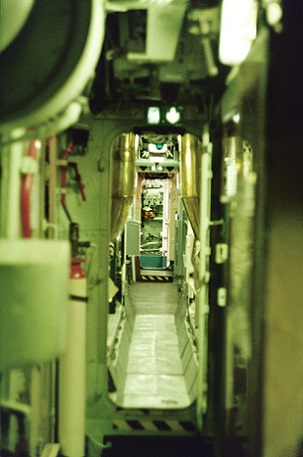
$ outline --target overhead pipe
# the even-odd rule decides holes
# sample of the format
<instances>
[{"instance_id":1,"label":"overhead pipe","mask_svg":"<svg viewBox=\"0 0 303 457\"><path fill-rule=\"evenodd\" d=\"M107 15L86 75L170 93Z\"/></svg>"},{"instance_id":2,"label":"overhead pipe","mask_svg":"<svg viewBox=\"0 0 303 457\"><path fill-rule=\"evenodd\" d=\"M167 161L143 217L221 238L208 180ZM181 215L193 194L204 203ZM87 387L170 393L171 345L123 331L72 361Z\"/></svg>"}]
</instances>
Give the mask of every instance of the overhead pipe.
<instances>
[{"instance_id":1,"label":"overhead pipe","mask_svg":"<svg viewBox=\"0 0 303 457\"><path fill-rule=\"evenodd\" d=\"M134 191L136 166L135 147L135 141L136 135L131 132L129 133L123 133L116 138L112 146L112 150L111 173L112 177L111 194L111 216L110 239L115 240L118 236L120 231L123 227L127 217L129 209L133 199Z\"/></svg>"},{"instance_id":2,"label":"overhead pipe","mask_svg":"<svg viewBox=\"0 0 303 457\"><path fill-rule=\"evenodd\" d=\"M182 200L196 239L200 239L200 232L199 228L200 224L200 197L201 175L201 167L202 145L198 138L191 134L187 133L182 137L181 152L181 190Z\"/></svg>"}]
</instances>

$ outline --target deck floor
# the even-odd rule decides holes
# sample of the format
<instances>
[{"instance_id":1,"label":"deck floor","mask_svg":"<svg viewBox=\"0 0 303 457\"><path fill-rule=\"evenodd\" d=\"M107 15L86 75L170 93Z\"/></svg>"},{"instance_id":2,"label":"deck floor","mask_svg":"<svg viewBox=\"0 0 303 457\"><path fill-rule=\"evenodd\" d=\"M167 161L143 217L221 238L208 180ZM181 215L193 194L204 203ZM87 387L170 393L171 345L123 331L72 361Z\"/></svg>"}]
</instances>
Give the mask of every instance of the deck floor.
<instances>
[{"instance_id":1,"label":"deck floor","mask_svg":"<svg viewBox=\"0 0 303 457\"><path fill-rule=\"evenodd\" d=\"M181 358L180 359L178 337L175 322L175 315L177 308L179 294L177 285L170 283L136 283L130 287L130 298L136 312L133 332L130 345L123 396L123 407L130 408L183 408L189 406L190 402L185 383Z\"/></svg>"}]
</instances>

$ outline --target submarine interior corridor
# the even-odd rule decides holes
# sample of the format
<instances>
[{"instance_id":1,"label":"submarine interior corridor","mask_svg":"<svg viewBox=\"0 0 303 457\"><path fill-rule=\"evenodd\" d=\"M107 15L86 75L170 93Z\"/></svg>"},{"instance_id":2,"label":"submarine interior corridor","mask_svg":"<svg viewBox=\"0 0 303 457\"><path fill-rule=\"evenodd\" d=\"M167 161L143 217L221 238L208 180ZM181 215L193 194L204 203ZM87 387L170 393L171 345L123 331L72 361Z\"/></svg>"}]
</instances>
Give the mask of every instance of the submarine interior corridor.
<instances>
[{"instance_id":1,"label":"submarine interior corridor","mask_svg":"<svg viewBox=\"0 0 303 457\"><path fill-rule=\"evenodd\" d=\"M302 79L301 55L303 6L292 0L1 0L0 5L0 382L0 456L7 457L299 457L303 456L303 419L302 220Z\"/></svg>"},{"instance_id":2,"label":"submarine interior corridor","mask_svg":"<svg viewBox=\"0 0 303 457\"><path fill-rule=\"evenodd\" d=\"M185 322L185 307L178 295L178 285L169 284L161 283L137 283L131 286L127 300L129 304L126 308L127 317L121 336L120 349L115 358L115 364L110 365L112 376L118 387L114 400L119 406L130 408L178 409L190 406L196 397L196 389L195 382L197 370L193 344L187 334Z\"/></svg>"}]
</instances>

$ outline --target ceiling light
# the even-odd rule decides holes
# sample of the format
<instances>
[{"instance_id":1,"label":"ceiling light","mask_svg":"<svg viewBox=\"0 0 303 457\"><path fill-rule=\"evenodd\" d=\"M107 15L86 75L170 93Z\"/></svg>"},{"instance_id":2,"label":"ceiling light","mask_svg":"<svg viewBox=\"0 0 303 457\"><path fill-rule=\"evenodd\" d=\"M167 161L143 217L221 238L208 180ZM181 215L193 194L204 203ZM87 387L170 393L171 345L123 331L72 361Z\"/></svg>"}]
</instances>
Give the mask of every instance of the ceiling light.
<instances>
[{"instance_id":1,"label":"ceiling light","mask_svg":"<svg viewBox=\"0 0 303 457\"><path fill-rule=\"evenodd\" d=\"M156 106L151 106L153 107L149 107L148 106L146 120L147 118L147 124L159 124L161 119L161 115L160 108Z\"/></svg>"},{"instance_id":2,"label":"ceiling light","mask_svg":"<svg viewBox=\"0 0 303 457\"><path fill-rule=\"evenodd\" d=\"M180 120L181 114L180 116L180 111L175 108L177 107L171 107L166 113L165 117L167 121L171 124L175 124Z\"/></svg>"},{"instance_id":3,"label":"ceiling light","mask_svg":"<svg viewBox=\"0 0 303 457\"><path fill-rule=\"evenodd\" d=\"M256 37L257 30L257 4L256 0L223 0L221 14L221 27L220 32L219 55L220 60L223 64L230 65L239 65L245 60L250 50L253 41Z\"/></svg>"}]
</instances>

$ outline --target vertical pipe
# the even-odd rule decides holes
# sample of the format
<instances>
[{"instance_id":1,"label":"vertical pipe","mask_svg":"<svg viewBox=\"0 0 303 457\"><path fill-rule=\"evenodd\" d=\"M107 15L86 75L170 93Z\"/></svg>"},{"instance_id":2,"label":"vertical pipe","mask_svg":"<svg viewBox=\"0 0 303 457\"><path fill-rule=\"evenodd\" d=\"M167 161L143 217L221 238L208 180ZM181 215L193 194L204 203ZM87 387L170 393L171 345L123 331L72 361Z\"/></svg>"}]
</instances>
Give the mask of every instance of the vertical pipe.
<instances>
[{"instance_id":1,"label":"vertical pipe","mask_svg":"<svg viewBox=\"0 0 303 457\"><path fill-rule=\"evenodd\" d=\"M48 189L48 216L47 239L56 239L58 233L56 221L57 193L56 195L57 181L57 138L54 134L46 140L46 147L48 147L49 174ZM49 442L53 442L55 437L55 417L54 417L57 406L56 393L57 386L56 385L56 376L57 371L56 366L57 362L52 360L45 368L45 372L46 380L49 385L47 400L49 409L51 412L49 419ZM44 178L46 175L44 167ZM43 188L45 184L43 181Z\"/></svg>"},{"instance_id":2,"label":"vertical pipe","mask_svg":"<svg viewBox=\"0 0 303 457\"><path fill-rule=\"evenodd\" d=\"M10 147L10 155L8 165L8 181L6 205L6 211L7 217L6 222L6 230L5 237L12 239L16 239L20 237L20 194L21 182L20 175L22 158L24 153L24 142L20 141L12 143ZM13 140L15 136L20 136L20 130L12 131L11 137Z\"/></svg>"},{"instance_id":3,"label":"vertical pipe","mask_svg":"<svg viewBox=\"0 0 303 457\"><path fill-rule=\"evenodd\" d=\"M57 168L56 164L57 156L57 139L55 135L49 138L49 183L48 193L49 209L49 216L48 218L49 226L47 230L48 238L53 239L57 236L55 228L56 220L56 196L57 174Z\"/></svg>"},{"instance_id":4,"label":"vertical pipe","mask_svg":"<svg viewBox=\"0 0 303 457\"><path fill-rule=\"evenodd\" d=\"M85 401L86 353L85 349L86 345L86 279L83 271L79 265L73 268L70 283L70 293L73 298L69 301L68 308L68 321L67 344L65 352L60 358L59 379L59 439L63 455L70 457L83 457L85 454Z\"/></svg>"},{"instance_id":5,"label":"vertical pipe","mask_svg":"<svg viewBox=\"0 0 303 457\"><path fill-rule=\"evenodd\" d=\"M31 407L31 412L30 439L30 456L36 456L40 437L41 406L40 402L42 397L41 394L41 367L36 366L31 369L30 397Z\"/></svg>"}]
</instances>

